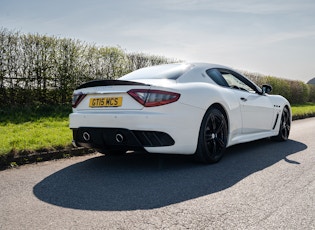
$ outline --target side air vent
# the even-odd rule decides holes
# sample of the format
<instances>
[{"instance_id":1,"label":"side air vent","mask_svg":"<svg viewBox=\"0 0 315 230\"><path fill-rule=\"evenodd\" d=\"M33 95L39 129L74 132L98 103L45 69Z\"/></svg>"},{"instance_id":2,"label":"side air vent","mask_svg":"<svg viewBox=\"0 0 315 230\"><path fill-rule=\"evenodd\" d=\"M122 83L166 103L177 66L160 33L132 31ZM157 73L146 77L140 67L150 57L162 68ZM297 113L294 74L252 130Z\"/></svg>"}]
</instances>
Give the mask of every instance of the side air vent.
<instances>
[{"instance_id":1,"label":"side air vent","mask_svg":"<svg viewBox=\"0 0 315 230\"><path fill-rule=\"evenodd\" d=\"M275 129L279 116L279 112L276 117L275 122L273 128L274 129Z\"/></svg>"}]
</instances>

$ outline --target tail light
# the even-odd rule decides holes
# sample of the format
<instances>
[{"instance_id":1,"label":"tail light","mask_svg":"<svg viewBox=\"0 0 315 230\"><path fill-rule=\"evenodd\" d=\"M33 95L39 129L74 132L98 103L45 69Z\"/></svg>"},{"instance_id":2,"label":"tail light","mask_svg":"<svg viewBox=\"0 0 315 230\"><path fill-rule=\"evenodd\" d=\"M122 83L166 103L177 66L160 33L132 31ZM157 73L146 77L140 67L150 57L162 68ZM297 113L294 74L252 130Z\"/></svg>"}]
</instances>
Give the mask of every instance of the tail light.
<instances>
[{"instance_id":1,"label":"tail light","mask_svg":"<svg viewBox=\"0 0 315 230\"><path fill-rule=\"evenodd\" d=\"M141 104L146 107L150 107L159 106L167 104L172 103L178 100L180 96L180 94L172 92L163 91L159 90L152 90L138 89L128 90L128 94Z\"/></svg>"},{"instance_id":2,"label":"tail light","mask_svg":"<svg viewBox=\"0 0 315 230\"><path fill-rule=\"evenodd\" d=\"M72 107L75 108L79 105L79 103L83 100L86 95L86 94L79 93L77 94L73 94L72 97Z\"/></svg>"}]
</instances>

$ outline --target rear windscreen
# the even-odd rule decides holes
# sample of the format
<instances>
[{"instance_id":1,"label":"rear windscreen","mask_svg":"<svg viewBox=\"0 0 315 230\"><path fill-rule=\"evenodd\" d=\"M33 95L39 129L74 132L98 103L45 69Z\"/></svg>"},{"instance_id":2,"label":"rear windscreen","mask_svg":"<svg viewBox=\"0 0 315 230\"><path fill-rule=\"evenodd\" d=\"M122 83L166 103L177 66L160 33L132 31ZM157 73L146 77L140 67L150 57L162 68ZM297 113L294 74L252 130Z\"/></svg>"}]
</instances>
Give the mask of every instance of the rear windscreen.
<instances>
[{"instance_id":1,"label":"rear windscreen","mask_svg":"<svg viewBox=\"0 0 315 230\"><path fill-rule=\"evenodd\" d=\"M147 79L171 79L175 80L185 73L187 71L192 67L190 64L164 64L166 65L161 65L148 67L136 70L118 79L121 80L128 80Z\"/></svg>"}]
</instances>

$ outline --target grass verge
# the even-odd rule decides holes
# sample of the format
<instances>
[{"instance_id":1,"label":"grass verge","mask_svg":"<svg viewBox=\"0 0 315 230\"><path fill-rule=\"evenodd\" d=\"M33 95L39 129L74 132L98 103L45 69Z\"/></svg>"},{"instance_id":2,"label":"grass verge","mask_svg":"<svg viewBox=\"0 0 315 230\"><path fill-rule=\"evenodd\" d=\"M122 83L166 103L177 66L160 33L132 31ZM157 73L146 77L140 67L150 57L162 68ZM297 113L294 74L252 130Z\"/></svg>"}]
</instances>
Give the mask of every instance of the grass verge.
<instances>
[{"instance_id":1,"label":"grass verge","mask_svg":"<svg viewBox=\"0 0 315 230\"><path fill-rule=\"evenodd\" d=\"M0 155L1 155L11 152L27 152L62 149L70 146L72 136L69 127L68 116L71 111L71 106L35 106L33 107L15 107L7 109L0 109L0 139L2 143L0 146Z\"/></svg>"},{"instance_id":2,"label":"grass verge","mask_svg":"<svg viewBox=\"0 0 315 230\"><path fill-rule=\"evenodd\" d=\"M313 103L309 102L309 103L298 105L291 105L292 111L293 120L306 118L309 117L314 117L315 115L315 103Z\"/></svg>"},{"instance_id":3,"label":"grass verge","mask_svg":"<svg viewBox=\"0 0 315 230\"><path fill-rule=\"evenodd\" d=\"M94 152L83 148L77 149L73 149L71 143L72 137L72 133L69 127L69 121L68 117L71 112L71 105L65 105L63 106L41 106L18 108L0 109L0 168L41 161L84 154ZM301 105L292 105L292 114L294 120L304 118L315 116L315 103L308 103Z\"/></svg>"},{"instance_id":4,"label":"grass verge","mask_svg":"<svg viewBox=\"0 0 315 230\"><path fill-rule=\"evenodd\" d=\"M18 107L0 109L0 169L13 166L41 161L91 153L91 151L83 148L73 148L71 144L72 137L72 133L69 127L69 121L68 117L72 106L66 105L64 106L50 106Z\"/></svg>"},{"instance_id":5,"label":"grass verge","mask_svg":"<svg viewBox=\"0 0 315 230\"><path fill-rule=\"evenodd\" d=\"M0 138L3 144L1 144L0 155L5 154L9 152L15 152L20 153L21 151L25 153L27 152L40 151L45 151L63 149L69 147L72 139L71 133L69 129L69 122L65 119L42 118L36 121L21 123L20 124L8 123L4 125L0 124Z\"/></svg>"}]
</instances>

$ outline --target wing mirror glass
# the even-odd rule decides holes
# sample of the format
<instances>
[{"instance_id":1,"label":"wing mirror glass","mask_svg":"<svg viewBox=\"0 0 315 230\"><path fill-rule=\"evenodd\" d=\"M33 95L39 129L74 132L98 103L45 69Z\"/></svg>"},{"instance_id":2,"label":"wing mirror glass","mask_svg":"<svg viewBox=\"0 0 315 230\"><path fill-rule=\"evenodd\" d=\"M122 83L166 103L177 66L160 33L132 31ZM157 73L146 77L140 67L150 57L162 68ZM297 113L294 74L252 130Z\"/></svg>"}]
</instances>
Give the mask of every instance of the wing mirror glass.
<instances>
[{"instance_id":1,"label":"wing mirror glass","mask_svg":"<svg viewBox=\"0 0 315 230\"><path fill-rule=\"evenodd\" d=\"M262 94L267 94L265 93L269 94L272 90L272 86L264 84L263 86L262 84Z\"/></svg>"}]
</instances>

